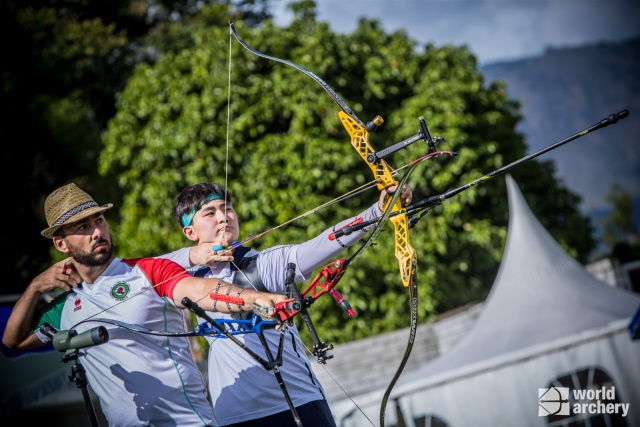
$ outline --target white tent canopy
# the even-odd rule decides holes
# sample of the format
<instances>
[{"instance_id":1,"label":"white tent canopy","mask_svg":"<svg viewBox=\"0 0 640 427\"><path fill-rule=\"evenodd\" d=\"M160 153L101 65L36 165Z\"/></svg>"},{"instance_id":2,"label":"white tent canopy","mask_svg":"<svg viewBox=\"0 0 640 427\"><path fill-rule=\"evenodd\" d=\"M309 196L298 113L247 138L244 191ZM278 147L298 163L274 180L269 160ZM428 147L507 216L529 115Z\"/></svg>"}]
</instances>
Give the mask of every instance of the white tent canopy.
<instances>
[{"instance_id":1,"label":"white tent canopy","mask_svg":"<svg viewBox=\"0 0 640 427\"><path fill-rule=\"evenodd\" d=\"M591 329L605 326L616 320L631 317L640 304L640 296L618 288L611 288L593 277L576 261L566 253L534 216L512 178L507 175L510 215L507 242L499 271L482 313L468 334L442 357L438 358L414 374L424 377L568 336Z\"/></svg>"},{"instance_id":2,"label":"white tent canopy","mask_svg":"<svg viewBox=\"0 0 640 427\"><path fill-rule=\"evenodd\" d=\"M533 215L512 178L507 175L510 215L507 243L498 275L480 316L464 337L440 357L403 374L391 398L398 398L404 414L413 418L434 413L451 427L466 426L507 426L546 425L546 418L537 416L538 401L537 392L555 378L584 366L602 367L613 379L621 395L621 400L632 404L627 425L640 425L640 353L640 342L631 341L626 327L630 318L640 306L640 295L606 285L596 279L564 251ZM334 414L340 425L371 425L346 403L333 407ZM376 390L358 401L372 419L377 419L377 413L383 390ZM389 425L393 424L394 414L387 410ZM414 425L410 418L406 425Z\"/></svg>"}]
</instances>

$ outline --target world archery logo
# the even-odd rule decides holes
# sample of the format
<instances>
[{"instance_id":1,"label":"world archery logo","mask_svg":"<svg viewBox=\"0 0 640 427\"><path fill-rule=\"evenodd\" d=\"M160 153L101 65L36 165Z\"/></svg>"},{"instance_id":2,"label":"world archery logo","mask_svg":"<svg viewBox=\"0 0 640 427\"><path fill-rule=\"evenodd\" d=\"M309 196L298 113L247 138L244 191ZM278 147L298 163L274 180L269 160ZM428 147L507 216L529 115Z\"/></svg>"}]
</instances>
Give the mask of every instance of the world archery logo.
<instances>
[{"instance_id":1,"label":"world archery logo","mask_svg":"<svg viewBox=\"0 0 640 427\"><path fill-rule=\"evenodd\" d=\"M539 407L538 414L539 416L560 415L570 415L569 392L569 388L565 387L556 387L552 386L547 389L539 389Z\"/></svg>"},{"instance_id":2,"label":"world archery logo","mask_svg":"<svg viewBox=\"0 0 640 427\"><path fill-rule=\"evenodd\" d=\"M115 285L114 285L111 290L111 295L114 299L119 300L126 298L128 294L130 289L129 287L130 286L125 283L119 283Z\"/></svg>"}]
</instances>

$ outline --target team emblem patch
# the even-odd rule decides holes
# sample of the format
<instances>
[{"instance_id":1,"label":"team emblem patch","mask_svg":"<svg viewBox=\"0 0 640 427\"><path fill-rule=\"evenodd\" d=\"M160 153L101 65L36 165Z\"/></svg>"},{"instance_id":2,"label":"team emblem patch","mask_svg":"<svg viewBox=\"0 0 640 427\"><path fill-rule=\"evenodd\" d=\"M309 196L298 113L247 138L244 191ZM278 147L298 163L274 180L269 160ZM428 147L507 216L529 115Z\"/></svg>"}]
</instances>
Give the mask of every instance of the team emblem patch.
<instances>
[{"instance_id":1,"label":"team emblem patch","mask_svg":"<svg viewBox=\"0 0 640 427\"><path fill-rule=\"evenodd\" d=\"M118 300L126 298L128 294L130 289L128 284L124 283L119 283L115 285L114 285L111 290L111 294L114 299L118 299Z\"/></svg>"}]
</instances>

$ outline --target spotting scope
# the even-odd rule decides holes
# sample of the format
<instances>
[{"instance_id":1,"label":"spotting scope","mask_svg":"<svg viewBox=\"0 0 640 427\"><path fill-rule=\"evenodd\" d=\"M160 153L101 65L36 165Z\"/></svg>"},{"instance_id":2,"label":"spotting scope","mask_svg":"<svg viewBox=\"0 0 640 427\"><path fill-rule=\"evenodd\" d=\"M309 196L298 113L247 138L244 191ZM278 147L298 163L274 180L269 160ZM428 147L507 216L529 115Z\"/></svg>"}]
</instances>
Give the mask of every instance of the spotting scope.
<instances>
[{"instance_id":1,"label":"spotting scope","mask_svg":"<svg viewBox=\"0 0 640 427\"><path fill-rule=\"evenodd\" d=\"M40 328L41 333L45 334L51 338L54 347L57 351L64 352L100 345L108 342L109 338L108 330L102 326L90 329L79 334L76 330L67 330L59 331L45 322Z\"/></svg>"}]
</instances>

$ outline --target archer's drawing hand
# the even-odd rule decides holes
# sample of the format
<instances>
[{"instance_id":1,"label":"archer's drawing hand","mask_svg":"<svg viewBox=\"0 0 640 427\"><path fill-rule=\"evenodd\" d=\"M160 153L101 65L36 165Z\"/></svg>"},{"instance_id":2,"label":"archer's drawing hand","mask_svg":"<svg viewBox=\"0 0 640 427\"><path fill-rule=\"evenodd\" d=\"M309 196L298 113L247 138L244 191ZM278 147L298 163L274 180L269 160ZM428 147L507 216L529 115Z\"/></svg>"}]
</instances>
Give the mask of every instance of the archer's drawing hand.
<instances>
[{"instance_id":1,"label":"archer's drawing hand","mask_svg":"<svg viewBox=\"0 0 640 427\"><path fill-rule=\"evenodd\" d=\"M57 288L61 288L67 291L77 287L83 281L73 265L70 258L67 258L54 264L48 269L35 278L30 285L37 291L41 293L45 293Z\"/></svg>"},{"instance_id":2,"label":"archer's drawing hand","mask_svg":"<svg viewBox=\"0 0 640 427\"><path fill-rule=\"evenodd\" d=\"M381 212L384 212L385 203L387 199L392 197L394 193L398 186L391 186L382 190L378 203L378 206ZM403 187L399 198L404 206L409 205L412 199L412 190L406 183Z\"/></svg>"},{"instance_id":3,"label":"archer's drawing hand","mask_svg":"<svg viewBox=\"0 0 640 427\"><path fill-rule=\"evenodd\" d=\"M232 250L213 250L214 245L210 243L200 243L200 244L190 249L189 255L190 263L194 266L198 265L203 266L207 266L212 268L216 268L218 262L232 262L234 259Z\"/></svg>"}]
</instances>

